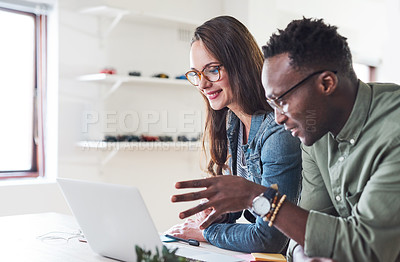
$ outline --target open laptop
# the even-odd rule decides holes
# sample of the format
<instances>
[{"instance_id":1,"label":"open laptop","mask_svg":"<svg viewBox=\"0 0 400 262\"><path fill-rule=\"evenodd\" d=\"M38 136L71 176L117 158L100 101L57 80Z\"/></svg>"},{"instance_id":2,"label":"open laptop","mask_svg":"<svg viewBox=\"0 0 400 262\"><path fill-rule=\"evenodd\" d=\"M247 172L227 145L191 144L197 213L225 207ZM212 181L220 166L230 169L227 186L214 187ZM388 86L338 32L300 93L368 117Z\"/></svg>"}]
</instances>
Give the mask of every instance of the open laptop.
<instances>
[{"instance_id":1,"label":"open laptop","mask_svg":"<svg viewBox=\"0 0 400 262\"><path fill-rule=\"evenodd\" d=\"M136 257L135 244L146 250L151 250L155 255L156 246L161 253L162 248L162 244L157 231L145 205L138 189L134 187L110 184L89 182L77 180L59 178L57 180L70 207L89 245L93 251L103 256L125 261L137 261Z\"/></svg>"},{"instance_id":2,"label":"open laptop","mask_svg":"<svg viewBox=\"0 0 400 262\"><path fill-rule=\"evenodd\" d=\"M125 261L137 261L135 246L137 245L146 250L151 250L154 255L156 248L161 252L163 246L158 233L151 218L139 191L136 187L102 183L70 179L58 178L57 180L70 207L88 243L93 251L103 256ZM186 244L184 245L169 243L164 243L168 248L173 250L178 247L176 254L179 256L195 259L198 261L219 262L231 262L242 261L242 259L212 251L204 247L193 247Z\"/></svg>"}]
</instances>

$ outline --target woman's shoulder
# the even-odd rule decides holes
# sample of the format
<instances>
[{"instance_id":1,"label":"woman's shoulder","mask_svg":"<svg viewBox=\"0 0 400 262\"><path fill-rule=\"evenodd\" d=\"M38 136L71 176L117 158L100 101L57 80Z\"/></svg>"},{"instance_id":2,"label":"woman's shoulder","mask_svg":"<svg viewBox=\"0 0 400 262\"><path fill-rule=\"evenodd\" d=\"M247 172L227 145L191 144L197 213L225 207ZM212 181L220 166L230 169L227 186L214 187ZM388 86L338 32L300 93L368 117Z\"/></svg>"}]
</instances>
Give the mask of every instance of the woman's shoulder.
<instances>
[{"instance_id":1,"label":"woman's shoulder","mask_svg":"<svg viewBox=\"0 0 400 262\"><path fill-rule=\"evenodd\" d=\"M274 112L270 112L270 113L265 114L265 118L261 126L260 127L258 137L260 142L263 144L269 141L273 143L293 143L298 144L299 140L291 135L289 131L285 130L284 126L279 124L275 122L274 116Z\"/></svg>"},{"instance_id":2,"label":"woman's shoulder","mask_svg":"<svg viewBox=\"0 0 400 262\"><path fill-rule=\"evenodd\" d=\"M275 120L274 113L273 111L271 112L269 112L263 115L264 119L262 122L262 123L259 128L260 135L267 136L284 131L286 131L285 130L283 125L279 125Z\"/></svg>"},{"instance_id":3,"label":"woman's shoulder","mask_svg":"<svg viewBox=\"0 0 400 262\"><path fill-rule=\"evenodd\" d=\"M263 123L264 124L268 126L280 126L275 122L274 111L271 112L269 112L264 115L265 117Z\"/></svg>"}]
</instances>

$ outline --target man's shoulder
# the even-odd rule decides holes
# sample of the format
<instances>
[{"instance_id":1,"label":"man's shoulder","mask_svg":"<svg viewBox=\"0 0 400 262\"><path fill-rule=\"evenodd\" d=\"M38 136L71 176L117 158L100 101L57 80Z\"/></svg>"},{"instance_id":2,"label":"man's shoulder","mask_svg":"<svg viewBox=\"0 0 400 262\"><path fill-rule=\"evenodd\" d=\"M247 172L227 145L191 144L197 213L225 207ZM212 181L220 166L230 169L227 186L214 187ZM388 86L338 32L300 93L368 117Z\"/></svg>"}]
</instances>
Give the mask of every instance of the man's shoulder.
<instances>
[{"instance_id":1,"label":"man's shoulder","mask_svg":"<svg viewBox=\"0 0 400 262\"><path fill-rule=\"evenodd\" d=\"M400 90L400 85L393 83L392 83L373 82L367 84L374 90L374 92L378 93L387 92L395 92Z\"/></svg>"},{"instance_id":2,"label":"man's shoulder","mask_svg":"<svg viewBox=\"0 0 400 262\"><path fill-rule=\"evenodd\" d=\"M399 133L400 127L400 86L395 84L387 83L374 83L370 84L372 91L372 96L371 107L367 121L364 127L364 132L371 131L370 135L376 134L377 140L392 140L391 138L397 137Z\"/></svg>"},{"instance_id":3,"label":"man's shoulder","mask_svg":"<svg viewBox=\"0 0 400 262\"><path fill-rule=\"evenodd\" d=\"M399 105L400 103L400 86L396 84L390 83L371 83L367 84L371 87L372 93L372 102L371 106L373 110L378 107L379 109L384 108L389 108L394 105ZM400 113L400 109L396 111L398 112L394 111L394 113Z\"/></svg>"}]
</instances>

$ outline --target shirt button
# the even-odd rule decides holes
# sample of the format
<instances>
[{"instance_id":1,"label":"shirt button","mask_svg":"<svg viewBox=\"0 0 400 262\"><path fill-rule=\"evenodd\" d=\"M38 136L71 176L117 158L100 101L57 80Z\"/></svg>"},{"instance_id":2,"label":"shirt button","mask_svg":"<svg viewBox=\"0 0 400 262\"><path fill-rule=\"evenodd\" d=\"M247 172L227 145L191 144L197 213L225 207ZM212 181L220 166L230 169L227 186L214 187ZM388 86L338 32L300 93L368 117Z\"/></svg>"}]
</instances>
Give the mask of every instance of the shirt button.
<instances>
[{"instance_id":1,"label":"shirt button","mask_svg":"<svg viewBox=\"0 0 400 262\"><path fill-rule=\"evenodd\" d=\"M351 145L354 145L355 141L354 139L351 139L350 142Z\"/></svg>"},{"instance_id":2,"label":"shirt button","mask_svg":"<svg viewBox=\"0 0 400 262\"><path fill-rule=\"evenodd\" d=\"M340 195L337 195L335 198L338 202L342 200L341 199Z\"/></svg>"},{"instance_id":3,"label":"shirt button","mask_svg":"<svg viewBox=\"0 0 400 262\"><path fill-rule=\"evenodd\" d=\"M342 155L341 157L339 157L338 161L341 162L345 159L344 158Z\"/></svg>"}]
</instances>

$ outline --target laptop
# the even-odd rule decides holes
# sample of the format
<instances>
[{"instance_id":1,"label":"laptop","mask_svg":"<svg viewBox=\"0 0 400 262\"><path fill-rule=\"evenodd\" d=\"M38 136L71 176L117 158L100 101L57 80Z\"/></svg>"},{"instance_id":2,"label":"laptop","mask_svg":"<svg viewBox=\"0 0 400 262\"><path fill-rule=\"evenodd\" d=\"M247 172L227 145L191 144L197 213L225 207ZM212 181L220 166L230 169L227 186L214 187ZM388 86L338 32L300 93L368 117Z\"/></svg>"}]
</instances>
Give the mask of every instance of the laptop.
<instances>
[{"instance_id":1,"label":"laptop","mask_svg":"<svg viewBox=\"0 0 400 262\"><path fill-rule=\"evenodd\" d=\"M138 189L134 187L128 186L110 184L58 178L57 181L89 245L93 251L103 256L125 261L137 261L135 246L137 245L145 250L151 250L154 255L157 247L160 252L163 246L158 233L151 218Z\"/></svg>"},{"instance_id":2,"label":"laptop","mask_svg":"<svg viewBox=\"0 0 400 262\"><path fill-rule=\"evenodd\" d=\"M124 261L137 261L135 245L145 250L149 250L155 255L157 247L161 253L163 245L149 213L139 191L136 187L69 179L59 178L57 180L67 201L69 206L79 225L89 245L94 252L103 256ZM204 247L193 247L186 244L185 245L170 243L164 243L168 249L173 250L178 247L176 255L200 261L217 262L232 262L243 261L242 259L212 251Z\"/></svg>"}]
</instances>

